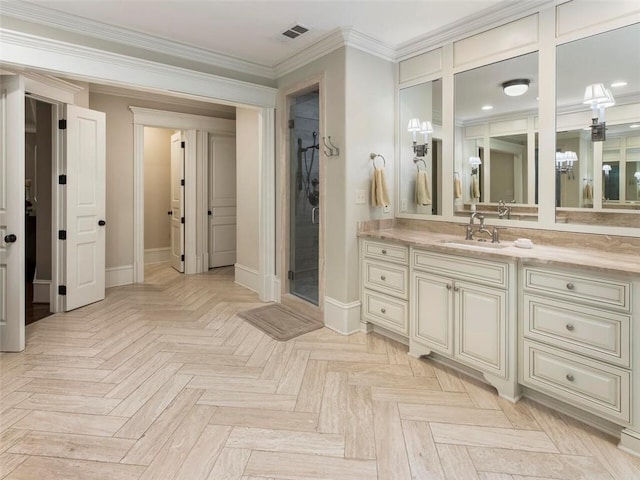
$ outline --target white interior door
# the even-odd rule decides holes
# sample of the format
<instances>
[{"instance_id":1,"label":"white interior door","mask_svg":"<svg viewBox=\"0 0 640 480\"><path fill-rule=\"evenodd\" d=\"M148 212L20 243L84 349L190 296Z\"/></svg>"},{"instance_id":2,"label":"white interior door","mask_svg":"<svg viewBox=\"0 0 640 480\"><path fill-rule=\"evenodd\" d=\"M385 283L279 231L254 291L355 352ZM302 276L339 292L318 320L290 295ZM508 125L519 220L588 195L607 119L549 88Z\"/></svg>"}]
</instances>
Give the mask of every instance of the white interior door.
<instances>
[{"instance_id":1,"label":"white interior door","mask_svg":"<svg viewBox=\"0 0 640 480\"><path fill-rule=\"evenodd\" d=\"M25 229L24 225L25 197L24 183L25 159L25 147L24 84L21 76L0 76L0 200L0 351L22 351L25 347Z\"/></svg>"},{"instance_id":2,"label":"white interior door","mask_svg":"<svg viewBox=\"0 0 640 480\"><path fill-rule=\"evenodd\" d=\"M209 267L211 268L235 264L236 258L236 150L235 137L210 135L209 140L209 207L211 214L209 218Z\"/></svg>"},{"instance_id":3,"label":"white interior door","mask_svg":"<svg viewBox=\"0 0 640 480\"><path fill-rule=\"evenodd\" d=\"M171 266L181 273L184 272L184 169L184 150L182 136L180 132L172 135L171 140L171 248Z\"/></svg>"},{"instance_id":4,"label":"white interior door","mask_svg":"<svg viewBox=\"0 0 640 480\"><path fill-rule=\"evenodd\" d=\"M66 239L63 243L65 263L64 284L66 291L63 310L68 311L104 299L105 292L106 198L105 194L106 178L105 168L106 150L106 122L104 113L90 110L72 105L66 105L66 114L67 128L63 131L66 137L66 172L67 182L64 188Z\"/></svg>"}]
</instances>

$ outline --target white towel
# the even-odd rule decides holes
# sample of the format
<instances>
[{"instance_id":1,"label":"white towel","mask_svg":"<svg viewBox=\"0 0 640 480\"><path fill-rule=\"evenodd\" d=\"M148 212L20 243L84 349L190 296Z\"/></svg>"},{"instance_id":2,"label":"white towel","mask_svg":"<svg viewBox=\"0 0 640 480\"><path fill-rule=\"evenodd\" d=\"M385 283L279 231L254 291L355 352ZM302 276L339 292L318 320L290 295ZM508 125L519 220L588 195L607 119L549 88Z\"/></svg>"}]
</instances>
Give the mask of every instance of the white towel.
<instances>
[{"instance_id":1,"label":"white towel","mask_svg":"<svg viewBox=\"0 0 640 480\"><path fill-rule=\"evenodd\" d=\"M454 178L454 196L457 200L458 199L462 197L462 193L461 180L457 176L455 177Z\"/></svg>"},{"instance_id":2,"label":"white towel","mask_svg":"<svg viewBox=\"0 0 640 480\"><path fill-rule=\"evenodd\" d=\"M431 205L432 203L431 187L428 172L423 170L417 172L416 178L415 199L417 205Z\"/></svg>"},{"instance_id":3,"label":"white towel","mask_svg":"<svg viewBox=\"0 0 640 480\"><path fill-rule=\"evenodd\" d=\"M480 197L480 189L478 177L475 173L474 175L471 175L471 197L477 199L481 198Z\"/></svg>"},{"instance_id":4,"label":"white towel","mask_svg":"<svg viewBox=\"0 0 640 480\"><path fill-rule=\"evenodd\" d=\"M372 179L371 190L371 204L376 207L381 207L390 204L387 189L386 180L383 168L374 168Z\"/></svg>"}]
</instances>

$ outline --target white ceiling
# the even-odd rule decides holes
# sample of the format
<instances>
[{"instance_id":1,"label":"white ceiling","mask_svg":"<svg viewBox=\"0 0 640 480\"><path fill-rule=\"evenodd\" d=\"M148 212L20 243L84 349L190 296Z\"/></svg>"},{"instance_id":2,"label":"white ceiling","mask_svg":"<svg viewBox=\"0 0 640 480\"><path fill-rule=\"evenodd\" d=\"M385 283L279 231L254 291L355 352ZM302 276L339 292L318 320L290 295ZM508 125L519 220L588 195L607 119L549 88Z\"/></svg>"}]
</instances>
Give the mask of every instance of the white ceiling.
<instances>
[{"instance_id":1,"label":"white ceiling","mask_svg":"<svg viewBox=\"0 0 640 480\"><path fill-rule=\"evenodd\" d=\"M392 48L399 47L415 39L464 19L477 18L479 12L502 3L514 3L519 0L422 0L418 1L398 0L387 1L365 0L337 0L332 1L300 0L276 1L212 0L26 0L28 3L143 33L269 67L273 67L340 27L349 28L373 38ZM286 39L280 33L296 24L305 26L311 30L295 40Z\"/></svg>"}]
</instances>

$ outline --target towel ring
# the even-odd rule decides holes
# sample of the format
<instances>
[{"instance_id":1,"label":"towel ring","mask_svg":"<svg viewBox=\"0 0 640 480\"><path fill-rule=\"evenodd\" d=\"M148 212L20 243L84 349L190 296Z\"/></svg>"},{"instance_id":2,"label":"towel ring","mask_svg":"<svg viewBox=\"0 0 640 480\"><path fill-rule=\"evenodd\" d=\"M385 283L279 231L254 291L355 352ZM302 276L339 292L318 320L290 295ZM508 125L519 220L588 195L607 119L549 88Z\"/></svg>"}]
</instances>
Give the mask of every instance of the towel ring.
<instances>
[{"instance_id":1,"label":"towel ring","mask_svg":"<svg viewBox=\"0 0 640 480\"><path fill-rule=\"evenodd\" d=\"M386 160L383 155L378 154L374 153L371 153L370 156L371 161L373 162L374 168L376 168L376 164L375 161L377 157L378 157L382 158L383 162L383 168L386 168Z\"/></svg>"},{"instance_id":2,"label":"towel ring","mask_svg":"<svg viewBox=\"0 0 640 480\"><path fill-rule=\"evenodd\" d=\"M420 171L419 164L419 162L422 162L425 168L425 170L427 169L427 165L425 160L423 159L425 158L418 157L414 157L413 161L416 166L417 171Z\"/></svg>"},{"instance_id":3,"label":"towel ring","mask_svg":"<svg viewBox=\"0 0 640 480\"><path fill-rule=\"evenodd\" d=\"M456 171L454 171L454 178L460 179L460 173Z\"/></svg>"}]
</instances>

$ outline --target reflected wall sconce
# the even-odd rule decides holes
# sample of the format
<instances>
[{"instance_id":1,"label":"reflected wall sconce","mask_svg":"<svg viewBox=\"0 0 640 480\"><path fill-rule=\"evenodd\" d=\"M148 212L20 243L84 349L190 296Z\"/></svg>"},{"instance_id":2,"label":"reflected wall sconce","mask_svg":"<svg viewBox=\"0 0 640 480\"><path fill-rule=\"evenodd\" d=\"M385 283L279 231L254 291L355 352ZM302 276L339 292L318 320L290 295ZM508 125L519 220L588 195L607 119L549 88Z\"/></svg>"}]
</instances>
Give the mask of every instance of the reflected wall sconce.
<instances>
[{"instance_id":1,"label":"reflected wall sconce","mask_svg":"<svg viewBox=\"0 0 640 480\"><path fill-rule=\"evenodd\" d=\"M530 84L530 79L514 79L502 83L503 92L508 96L518 96L522 95L527 92Z\"/></svg>"},{"instance_id":2,"label":"reflected wall sconce","mask_svg":"<svg viewBox=\"0 0 640 480\"><path fill-rule=\"evenodd\" d=\"M591 138L592 142L606 141L605 109L616 104L613 96L609 89L606 89L602 83L598 83L586 86L583 103L592 107L592 111Z\"/></svg>"},{"instance_id":3,"label":"reflected wall sconce","mask_svg":"<svg viewBox=\"0 0 640 480\"><path fill-rule=\"evenodd\" d=\"M477 157L471 156L473 157L469 157L469 164L471 168L471 174L474 175L478 173L478 169L482 162L480 158L481 157Z\"/></svg>"},{"instance_id":4,"label":"reflected wall sconce","mask_svg":"<svg viewBox=\"0 0 640 480\"><path fill-rule=\"evenodd\" d=\"M638 185L640 185L640 171L636 171L634 174L634 176Z\"/></svg>"},{"instance_id":5,"label":"reflected wall sconce","mask_svg":"<svg viewBox=\"0 0 640 480\"><path fill-rule=\"evenodd\" d=\"M420 157L424 157L428 151L431 133L433 133L433 127L430 121L421 122L419 118L413 118L409 120L408 131L412 133L413 149L415 156ZM417 133L422 133L424 136L424 144L417 144Z\"/></svg>"},{"instance_id":6,"label":"reflected wall sconce","mask_svg":"<svg viewBox=\"0 0 640 480\"><path fill-rule=\"evenodd\" d=\"M567 174L567 179L574 179L575 177L573 167L574 169L574 163L578 161L578 158L576 152L570 151L566 151L564 152L556 152L555 163L556 161L556 171L561 174Z\"/></svg>"},{"instance_id":7,"label":"reflected wall sconce","mask_svg":"<svg viewBox=\"0 0 640 480\"><path fill-rule=\"evenodd\" d=\"M603 165L602 169L605 175L605 176L609 176L610 172L612 169L611 165L606 164L604 165Z\"/></svg>"}]
</instances>

